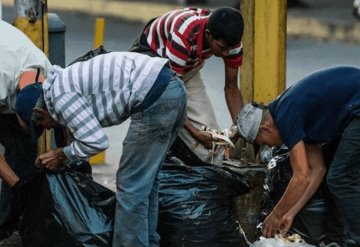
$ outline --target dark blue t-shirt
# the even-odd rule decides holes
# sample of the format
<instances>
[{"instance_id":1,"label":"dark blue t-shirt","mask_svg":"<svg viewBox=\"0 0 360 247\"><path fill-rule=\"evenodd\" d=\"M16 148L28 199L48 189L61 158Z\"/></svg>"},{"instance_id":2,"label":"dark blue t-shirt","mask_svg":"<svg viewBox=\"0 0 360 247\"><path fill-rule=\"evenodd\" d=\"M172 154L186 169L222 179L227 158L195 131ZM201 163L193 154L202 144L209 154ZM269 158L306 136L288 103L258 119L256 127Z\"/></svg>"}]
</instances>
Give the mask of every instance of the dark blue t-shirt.
<instances>
[{"instance_id":1,"label":"dark blue t-shirt","mask_svg":"<svg viewBox=\"0 0 360 247\"><path fill-rule=\"evenodd\" d=\"M360 68L352 67L335 67L312 73L288 89L269 105L269 110L278 128L285 145L290 149L301 140L308 143L322 143L330 141L339 136L351 117L356 116L360 116Z\"/></svg>"}]
</instances>

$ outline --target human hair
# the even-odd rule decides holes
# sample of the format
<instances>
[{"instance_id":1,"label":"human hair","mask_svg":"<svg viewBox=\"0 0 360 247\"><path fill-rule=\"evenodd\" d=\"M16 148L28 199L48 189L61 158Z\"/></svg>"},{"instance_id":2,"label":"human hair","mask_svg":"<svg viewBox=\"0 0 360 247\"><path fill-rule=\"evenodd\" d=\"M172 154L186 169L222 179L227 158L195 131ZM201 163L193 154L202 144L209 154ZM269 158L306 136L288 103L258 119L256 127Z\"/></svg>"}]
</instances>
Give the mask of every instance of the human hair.
<instances>
[{"instance_id":1,"label":"human hair","mask_svg":"<svg viewBox=\"0 0 360 247\"><path fill-rule=\"evenodd\" d=\"M243 34L244 25L243 18L241 12L231 7L221 7L212 12L208 19L207 28L215 40L223 39L228 46L234 46L240 42Z\"/></svg>"},{"instance_id":2,"label":"human hair","mask_svg":"<svg viewBox=\"0 0 360 247\"><path fill-rule=\"evenodd\" d=\"M34 108L38 108L43 109L47 111L47 106L46 106L43 93L40 93L39 97L36 103ZM32 112L31 119L33 121L37 121L42 119L42 116L35 112Z\"/></svg>"},{"instance_id":3,"label":"human hair","mask_svg":"<svg viewBox=\"0 0 360 247\"><path fill-rule=\"evenodd\" d=\"M265 122L266 121L271 118L271 114L268 108L266 107L264 107L263 112L262 121L261 119L261 124Z\"/></svg>"}]
</instances>

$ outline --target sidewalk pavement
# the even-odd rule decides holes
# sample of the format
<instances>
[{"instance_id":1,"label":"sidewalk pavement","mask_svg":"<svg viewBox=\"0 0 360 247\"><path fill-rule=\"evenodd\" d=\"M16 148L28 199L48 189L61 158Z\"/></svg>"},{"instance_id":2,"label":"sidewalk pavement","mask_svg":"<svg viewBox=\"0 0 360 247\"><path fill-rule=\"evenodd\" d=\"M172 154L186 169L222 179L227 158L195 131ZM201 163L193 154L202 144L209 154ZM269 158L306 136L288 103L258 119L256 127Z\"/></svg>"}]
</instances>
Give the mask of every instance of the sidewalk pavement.
<instances>
[{"instance_id":1,"label":"sidewalk pavement","mask_svg":"<svg viewBox=\"0 0 360 247\"><path fill-rule=\"evenodd\" d=\"M299 0L306 6L295 8L288 8L287 31L289 37L307 37L320 39L326 41L351 42L355 43L360 42L360 20L355 18L352 14L353 0L319 0L315 1L307 0ZM72 0L48 0L48 8L49 12L64 11L70 11L83 13L98 16L121 18L127 21L147 22L150 19L171 10L184 7L183 0L136 0ZM196 2L207 2L195 6L198 6L212 9L221 6L230 6L235 7L239 6L239 0L205 0ZM2 0L3 6L13 6L14 0Z\"/></svg>"}]
</instances>

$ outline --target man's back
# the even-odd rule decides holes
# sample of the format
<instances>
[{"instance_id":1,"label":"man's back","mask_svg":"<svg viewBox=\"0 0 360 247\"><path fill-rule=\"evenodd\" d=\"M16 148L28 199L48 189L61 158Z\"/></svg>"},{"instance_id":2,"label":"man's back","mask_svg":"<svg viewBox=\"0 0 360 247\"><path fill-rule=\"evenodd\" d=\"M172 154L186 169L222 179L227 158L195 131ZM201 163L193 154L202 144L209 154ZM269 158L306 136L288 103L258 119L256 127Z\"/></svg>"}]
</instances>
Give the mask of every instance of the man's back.
<instances>
[{"instance_id":1,"label":"man's back","mask_svg":"<svg viewBox=\"0 0 360 247\"><path fill-rule=\"evenodd\" d=\"M160 58L151 58L141 54L126 52L113 52L97 56L85 62L79 62L63 69L56 67L52 77L44 83L45 99L50 113L56 117L55 111L60 111L65 115L68 105L68 98L73 99L75 102L81 98L87 102L79 103L78 108L84 104L93 109L96 117L100 122L103 127L105 127L120 123L128 117L131 109L140 104L153 85L159 73L167 60ZM50 99L56 99L58 109L55 110ZM71 111L74 111L75 104L74 104ZM62 122L61 117L58 121Z\"/></svg>"},{"instance_id":2,"label":"man's back","mask_svg":"<svg viewBox=\"0 0 360 247\"><path fill-rule=\"evenodd\" d=\"M311 142L325 142L337 137L351 116L355 115L360 116L360 69L355 67L335 67L328 69L318 71L306 77L285 92L277 99L272 102L269 106L270 111L278 127L286 145L290 147L302 139Z\"/></svg>"},{"instance_id":3,"label":"man's back","mask_svg":"<svg viewBox=\"0 0 360 247\"><path fill-rule=\"evenodd\" d=\"M214 54L208 46L204 36L205 31L209 18L212 13L210 10L197 8L186 8L168 12L152 21L144 31L147 44L154 53L161 57L169 58L171 69L180 75L182 75L194 69L199 69L204 64L204 60L209 58ZM238 68L242 63L242 50L240 42L229 50L230 56L225 58L224 59L227 65ZM233 30L235 33L237 30Z\"/></svg>"},{"instance_id":4,"label":"man's back","mask_svg":"<svg viewBox=\"0 0 360 247\"><path fill-rule=\"evenodd\" d=\"M45 75L50 71L51 65L45 54L33 44L28 37L15 27L9 24L4 21L0 20L0 31L1 35L0 44L0 113L14 113L15 95L21 74L27 70L40 68L40 71Z\"/></svg>"}]
</instances>

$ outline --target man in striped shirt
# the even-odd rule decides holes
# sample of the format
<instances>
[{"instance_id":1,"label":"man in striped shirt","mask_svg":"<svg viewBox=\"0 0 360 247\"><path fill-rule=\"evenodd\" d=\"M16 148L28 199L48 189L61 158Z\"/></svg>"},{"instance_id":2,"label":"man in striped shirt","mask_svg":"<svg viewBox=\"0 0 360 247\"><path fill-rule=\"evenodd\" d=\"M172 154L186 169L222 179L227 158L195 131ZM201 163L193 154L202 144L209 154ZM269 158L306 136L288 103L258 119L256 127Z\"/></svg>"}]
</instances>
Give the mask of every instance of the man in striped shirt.
<instances>
[{"instance_id":1,"label":"man in striped shirt","mask_svg":"<svg viewBox=\"0 0 360 247\"><path fill-rule=\"evenodd\" d=\"M225 98L233 123L237 122L236 117L242 107L243 103L241 92L238 87L238 68L242 63L242 49L241 40L243 32L243 20L239 11L229 7L222 7L212 12L208 10L197 8L188 8L172 11L150 21L132 47L131 51L143 53L153 56L169 58L171 69L183 78L187 91L187 107L188 119L179 134L181 141L177 139L176 143L183 142L203 161L210 161L208 149L212 147L212 137L201 130L203 125L215 129L219 129L216 118L199 71L203 67L205 60L214 55L223 58L225 70ZM171 149L176 152L176 146Z\"/></svg>"},{"instance_id":2,"label":"man in striped shirt","mask_svg":"<svg viewBox=\"0 0 360 247\"><path fill-rule=\"evenodd\" d=\"M166 153L170 145L174 140L179 129L185 120L186 96L182 81L169 69L165 65L169 60L161 58L152 58L146 55L127 52L113 52L97 56L84 62L78 62L63 69L55 65L51 74L43 86L43 93L39 99L30 120L19 116L28 127L32 122L34 126L43 127L48 129L54 127L57 123L68 127L74 138L70 145L52 150L39 156L37 162L49 169L55 169L63 164L67 160L86 159L90 156L108 148L108 138L102 128L120 124L128 118L132 118L126 138L123 143L123 152L117 173L116 214L114 231L113 246L158 246L159 237L156 231L158 207L158 181L157 176Z\"/></svg>"}]
</instances>

